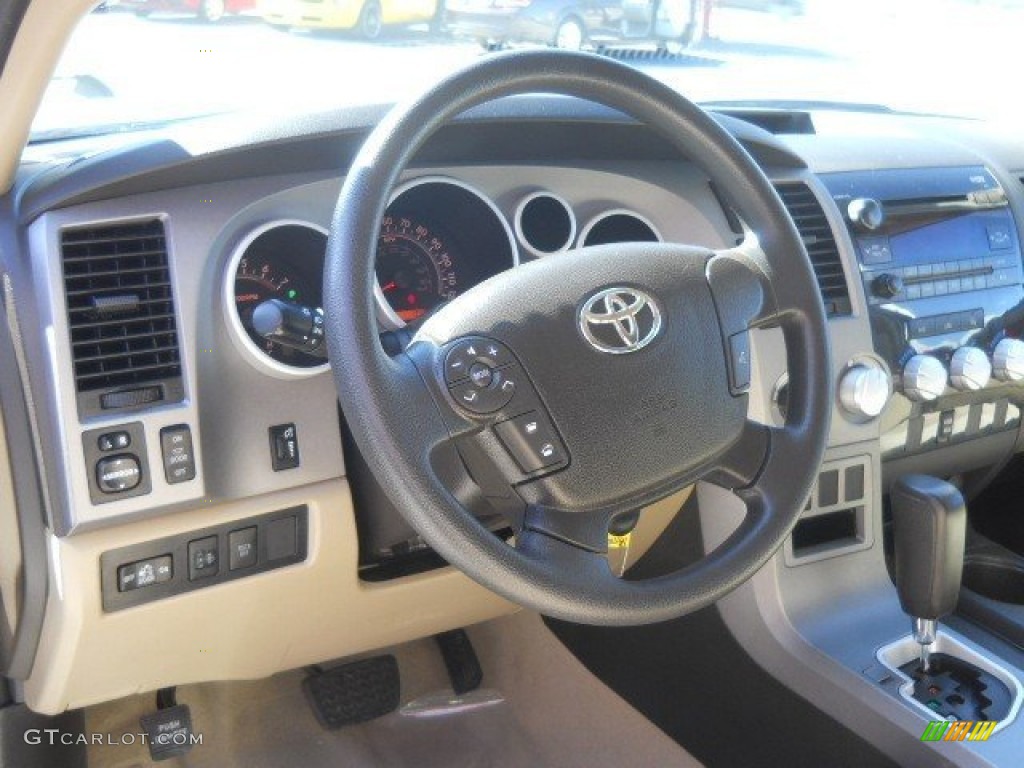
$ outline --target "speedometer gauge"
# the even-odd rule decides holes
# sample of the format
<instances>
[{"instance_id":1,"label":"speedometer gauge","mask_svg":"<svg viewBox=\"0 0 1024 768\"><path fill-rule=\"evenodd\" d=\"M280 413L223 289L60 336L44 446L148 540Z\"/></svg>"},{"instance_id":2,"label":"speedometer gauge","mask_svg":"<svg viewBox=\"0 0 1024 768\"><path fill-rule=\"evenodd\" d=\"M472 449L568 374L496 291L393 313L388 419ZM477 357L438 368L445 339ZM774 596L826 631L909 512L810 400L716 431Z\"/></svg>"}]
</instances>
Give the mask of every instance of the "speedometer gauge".
<instances>
[{"instance_id":1,"label":"speedometer gauge","mask_svg":"<svg viewBox=\"0 0 1024 768\"><path fill-rule=\"evenodd\" d=\"M458 292L458 279L445 241L425 226L407 217L385 216L382 222L377 255L376 272L382 293L397 316L407 323L418 320L443 301L454 298Z\"/></svg>"},{"instance_id":2,"label":"speedometer gauge","mask_svg":"<svg viewBox=\"0 0 1024 768\"><path fill-rule=\"evenodd\" d=\"M420 321L445 302L453 299L484 280L516 265L518 261L515 239L507 221L492 201L466 183L447 177L432 176L414 179L398 187L384 214L378 239L375 270L378 283L375 292L381 323L390 330Z\"/></svg>"}]
</instances>

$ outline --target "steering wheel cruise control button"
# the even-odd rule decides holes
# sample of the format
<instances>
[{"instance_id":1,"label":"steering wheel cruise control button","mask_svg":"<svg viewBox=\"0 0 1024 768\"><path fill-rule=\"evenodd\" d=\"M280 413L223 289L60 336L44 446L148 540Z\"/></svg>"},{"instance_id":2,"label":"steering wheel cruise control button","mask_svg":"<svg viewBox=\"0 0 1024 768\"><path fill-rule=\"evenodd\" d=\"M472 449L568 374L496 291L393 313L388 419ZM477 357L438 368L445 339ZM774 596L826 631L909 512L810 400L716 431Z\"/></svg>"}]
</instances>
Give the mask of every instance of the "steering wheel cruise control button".
<instances>
[{"instance_id":1,"label":"steering wheel cruise control button","mask_svg":"<svg viewBox=\"0 0 1024 768\"><path fill-rule=\"evenodd\" d=\"M142 478L141 466L137 457L130 454L125 454L103 459L97 463L96 469L97 483L101 491L110 494L120 493L131 490L138 486Z\"/></svg>"},{"instance_id":2,"label":"steering wheel cruise control button","mask_svg":"<svg viewBox=\"0 0 1024 768\"><path fill-rule=\"evenodd\" d=\"M738 394L749 389L751 381L751 362L750 339L749 333L744 331L732 335L729 339L730 371L732 394Z\"/></svg>"},{"instance_id":3,"label":"steering wheel cruise control button","mask_svg":"<svg viewBox=\"0 0 1024 768\"><path fill-rule=\"evenodd\" d=\"M565 450L554 428L545 416L534 410L513 419L499 423L495 427L498 437L523 471L529 473L564 463L567 459Z\"/></svg>"}]
</instances>

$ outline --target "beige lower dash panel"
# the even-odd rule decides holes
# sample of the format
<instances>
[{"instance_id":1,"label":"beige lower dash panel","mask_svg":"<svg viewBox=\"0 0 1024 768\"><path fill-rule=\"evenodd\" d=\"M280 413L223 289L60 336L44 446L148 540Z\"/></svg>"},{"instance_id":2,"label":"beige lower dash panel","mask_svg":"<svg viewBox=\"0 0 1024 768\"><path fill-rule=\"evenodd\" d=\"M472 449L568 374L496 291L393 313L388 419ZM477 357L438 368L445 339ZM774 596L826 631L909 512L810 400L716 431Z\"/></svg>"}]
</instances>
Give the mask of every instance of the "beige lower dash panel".
<instances>
[{"instance_id":1,"label":"beige lower dash panel","mask_svg":"<svg viewBox=\"0 0 1024 768\"><path fill-rule=\"evenodd\" d=\"M25 700L34 711L50 714L173 685L204 681L259 678L284 670L388 646L449 629L476 623L516 610L514 606L451 568L380 584L362 583L357 576L357 537L348 482L341 479L280 493L176 514L50 541L51 588L42 639L31 677L25 684ZM306 562L112 613L102 611L99 560L104 551L249 517L300 504L309 505L309 555Z\"/></svg>"}]
</instances>

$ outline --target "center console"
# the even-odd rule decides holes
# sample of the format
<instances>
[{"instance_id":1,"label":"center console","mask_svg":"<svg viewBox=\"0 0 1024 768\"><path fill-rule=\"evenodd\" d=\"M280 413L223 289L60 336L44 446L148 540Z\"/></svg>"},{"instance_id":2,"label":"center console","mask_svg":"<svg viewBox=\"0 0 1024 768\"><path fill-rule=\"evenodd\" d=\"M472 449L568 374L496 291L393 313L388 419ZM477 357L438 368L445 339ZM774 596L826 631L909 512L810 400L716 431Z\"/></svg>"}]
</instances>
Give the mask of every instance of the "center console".
<instances>
[{"instance_id":1,"label":"center console","mask_svg":"<svg viewBox=\"0 0 1024 768\"><path fill-rule=\"evenodd\" d=\"M825 461L804 512L779 557L717 606L728 628L762 667L827 713L860 733L902 765L1018 765L1024 722L1019 713L1024 697L1024 633L1011 634L1006 625L1024 626L1024 598L1016 615L992 601L969 614L963 608L979 578L1006 578L952 534L954 519L965 517L936 493L918 493L897 503L900 480L914 474L944 478L999 464L1017 448L1024 377L1024 277L1020 234L1014 211L1020 191L968 156L945 166L894 167L886 170L840 170L856 166L829 154L813 179L840 253L851 298L851 313L830 317L836 404ZM745 510L715 488L697 488L705 550L712 551L739 526ZM895 527L902 511L902 571L893 574ZM757 361L767 380L778 374L771 354ZM803 233L808 247L830 233L822 227ZM932 513L907 528L916 512Z\"/></svg>"},{"instance_id":2,"label":"center console","mask_svg":"<svg viewBox=\"0 0 1024 768\"><path fill-rule=\"evenodd\" d=\"M918 454L987 435L1017 430L1021 414L1009 397L1014 383L1024 379L1024 342L1018 338L1024 319L1024 292L1020 242L1005 191L985 167L957 167L837 173L822 176L822 181L846 219L866 297L875 353L893 375L896 395L883 422L882 460Z\"/></svg>"}]
</instances>

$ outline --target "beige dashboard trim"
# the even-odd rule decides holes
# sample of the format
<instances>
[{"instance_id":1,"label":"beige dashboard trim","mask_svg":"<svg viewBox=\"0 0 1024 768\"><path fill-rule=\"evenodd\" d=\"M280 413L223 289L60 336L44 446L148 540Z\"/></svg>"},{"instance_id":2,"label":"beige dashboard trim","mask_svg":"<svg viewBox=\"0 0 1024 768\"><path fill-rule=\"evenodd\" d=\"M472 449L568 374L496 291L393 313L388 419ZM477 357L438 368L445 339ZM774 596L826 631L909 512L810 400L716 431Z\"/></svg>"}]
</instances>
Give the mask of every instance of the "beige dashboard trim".
<instances>
[{"instance_id":1,"label":"beige dashboard trim","mask_svg":"<svg viewBox=\"0 0 1024 768\"><path fill-rule=\"evenodd\" d=\"M41 641L34 668L24 687L26 702L34 711L50 714L168 686L203 681L258 678L280 671L396 644L513 612L517 608L451 568L380 584L361 583L357 575L357 535L348 481L340 479L233 503L222 504L60 539L51 537L49 551L52 584ZM309 504L309 557L304 563L113 613L103 613L99 581L99 557L106 550L261 514L299 504Z\"/></svg>"},{"instance_id":2,"label":"beige dashboard trim","mask_svg":"<svg viewBox=\"0 0 1024 768\"><path fill-rule=\"evenodd\" d=\"M0 195L10 189L36 113L68 39L83 15L96 4L96 0L32 0L25 13L20 28L0 77L0 105L3 105L4 118L0 125Z\"/></svg>"}]
</instances>

